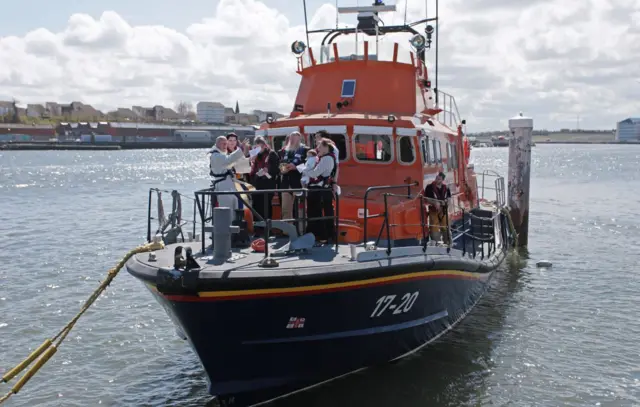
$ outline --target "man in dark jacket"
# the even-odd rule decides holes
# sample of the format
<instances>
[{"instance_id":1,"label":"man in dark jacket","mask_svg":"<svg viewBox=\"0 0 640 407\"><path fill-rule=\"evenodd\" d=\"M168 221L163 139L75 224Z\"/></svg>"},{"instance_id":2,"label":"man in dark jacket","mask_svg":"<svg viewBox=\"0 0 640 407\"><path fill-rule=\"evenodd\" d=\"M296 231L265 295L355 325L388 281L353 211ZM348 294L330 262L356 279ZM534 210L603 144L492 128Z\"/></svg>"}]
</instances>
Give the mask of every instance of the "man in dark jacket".
<instances>
[{"instance_id":1,"label":"man in dark jacket","mask_svg":"<svg viewBox=\"0 0 640 407\"><path fill-rule=\"evenodd\" d=\"M277 179L280 172L279 167L280 160L278 154L269 147L265 140L261 137L256 137L255 142L255 146L262 149L253 160L249 176L250 182L257 190L263 190L276 189L277 185ZM259 215L266 219L272 219L272 202L274 193L266 194L253 194L253 207ZM265 210L265 198L266 200L266 213ZM259 234L258 229L255 234Z\"/></svg>"},{"instance_id":2,"label":"man in dark jacket","mask_svg":"<svg viewBox=\"0 0 640 407\"><path fill-rule=\"evenodd\" d=\"M450 188L444 183L445 175L443 172L439 172L434 181L426 186L424 192L424 196L427 200L429 204L429 219L431 239L435 241L442 241L446 244L450 244L450 236L447 221L447 212L449 200L451 196Z\"/></svg>"}]
</instances>

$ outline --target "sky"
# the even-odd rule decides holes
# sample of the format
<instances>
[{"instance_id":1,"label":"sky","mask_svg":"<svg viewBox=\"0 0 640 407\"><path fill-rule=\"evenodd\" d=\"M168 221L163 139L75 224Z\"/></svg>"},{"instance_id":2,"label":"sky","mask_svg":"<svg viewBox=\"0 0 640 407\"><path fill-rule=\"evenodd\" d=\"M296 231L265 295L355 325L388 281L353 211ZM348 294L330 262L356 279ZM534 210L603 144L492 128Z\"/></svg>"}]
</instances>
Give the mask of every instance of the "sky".
<instances>
[{"instance_id":1,"label":"sky","mask_svg":"<svg viewBox=\"0 0 640 407\"><path fill-rule=\"evenodd\" d=\"M155 0L65 1L26 0L4 4L0 20L0 100L17 99L21 104L54 101L62 103L78 100L103 110L136 105L173 107L178 101L218 101L232 108L238 99L242 111L257 109L290 113L300 80L289 45L295 40L304 40L304 17L302 0L185 0L174 2ZM640 115L640 0L444 0L440 2L439 88L455 97L461 116L467 120L469 132L506 129L509 118L521 112L533 118L537 129L581 128L586 129L613 129L617 121ZM307 0L307 11L310 28L328 28L336 25L336 1ZM409 21L425 17L425 0L386 0L387 4L397 4L398 12L384 15L385 24L402 23L406 7ZM369 0L338 0L338 6L369 5ZM433 13L436 0L427 0L429 14ZM429 51L426 57L432 64L435 52ZM354 21L341 18L341 27ZM396 40L406 44L408 36Z\"/></svg>"}]
</instances>

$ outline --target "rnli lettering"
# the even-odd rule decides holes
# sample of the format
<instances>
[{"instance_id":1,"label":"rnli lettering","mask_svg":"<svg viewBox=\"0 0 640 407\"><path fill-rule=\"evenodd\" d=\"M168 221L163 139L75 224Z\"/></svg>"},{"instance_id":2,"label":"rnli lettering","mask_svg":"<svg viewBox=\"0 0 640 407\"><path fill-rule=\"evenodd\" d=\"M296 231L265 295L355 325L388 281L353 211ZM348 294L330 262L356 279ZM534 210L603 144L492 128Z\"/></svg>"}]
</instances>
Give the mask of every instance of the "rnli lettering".
<instances>
[{"instance_id":1,"label":"rnli lettering","mask_svg":"<svg viewBox=\"0 0 640 407\"><path fill-rule=\"evenodd\" d=\"M409 312L418 298L419 292L412 293L407 293L402 296L398 304L393 301L398 297L395 295L387 295L379 298L376 302L376 306L370 317L378 317L382 315L387 311L392 311L393 315Z\"/></svg>"}]
</instances>

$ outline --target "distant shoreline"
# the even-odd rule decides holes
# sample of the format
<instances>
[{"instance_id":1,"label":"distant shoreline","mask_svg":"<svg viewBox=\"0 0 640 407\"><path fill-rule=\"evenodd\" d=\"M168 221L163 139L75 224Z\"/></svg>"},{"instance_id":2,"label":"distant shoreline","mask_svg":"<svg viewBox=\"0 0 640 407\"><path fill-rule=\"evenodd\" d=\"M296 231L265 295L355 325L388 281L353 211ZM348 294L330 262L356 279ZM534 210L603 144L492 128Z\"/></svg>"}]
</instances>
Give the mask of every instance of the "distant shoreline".
<instances>
[{"instance_id":1,"label":"distant shoreline","mask_svg":"<svg viewBox=\"0 0 640 407\"><path fill-rule=\"evenodd\" d=\"M41 151L70 150L81 151L85 150L94 151L110 151L140 149L198 149L211 148L212 142L205 143L165 142L146 142L124 143L103 143L97 144L71 143L57 142L53 143L47 142L33 142L29 143L19 142L12 142L10 143L0 143L0 151Z\"/></svg>"},{"instance_id":2,"label":"distant shoreline","mask_svg":"<svg viewBox=\"0 0 640 407\"><path fill-rule=\"evenodd\" d=\"M12 142L8 143L0 143L0 151L109 151L147 149L207 149L211 148L211 143L207 143L197 142L193 143L177 142L146 142L124 143L112 143L88 144L72 142L59 142L55 143L47 142ZM640 142L599 141L538 141L534 140L534 144L575 145L593 144L624 145L640 145ZM508 144L504 146L488 146L491 147L508 148ZM475 147L473 148L487 148L489 147Z\"/></svg>"},{"instance_id":3,"label":"distant shoreline","mask_svg":"<svg viewBox=\"0 0 640 407\"><path fill-rule=\"evenodd\" d=\"M609 144L632 145L640 145L640 141L636 142L630 141L592 141L533 141L537 144Z\"/></svg>"}]
</instances>

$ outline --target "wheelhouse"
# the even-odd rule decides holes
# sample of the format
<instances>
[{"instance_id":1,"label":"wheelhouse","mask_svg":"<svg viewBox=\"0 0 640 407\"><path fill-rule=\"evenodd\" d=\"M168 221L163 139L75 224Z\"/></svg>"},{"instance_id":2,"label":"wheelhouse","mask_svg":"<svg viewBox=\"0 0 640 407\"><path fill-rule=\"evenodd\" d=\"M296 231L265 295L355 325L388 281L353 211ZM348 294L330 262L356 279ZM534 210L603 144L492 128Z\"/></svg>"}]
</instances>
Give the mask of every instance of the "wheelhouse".
<instances>
[{"instance_id":1,"label":"wheelhouse","mask_svg":"<svg viewBox=\"0 0 640 407\"><path fill-rule=\"evenodd\" d=\"M369 213L390 212L397 218L394 222L395 240L418 235L420 230L408 225L419 223L415 203L408 203L408 197L419 193L442 171L454 197L449 213L455 218L460 216L460 207L474 207L475 174L467 166L463 148L463 125L453 97L437 89L437 66L434 87L424 55L429 43L429 29L426 39L408 25L382 28L386 35L412 34L409 49L399 42L383 41L374 30L349 41L341 41L341 34L352 34L359 29L334 29L320 30L325 36L319 47L308 47L299 40L291 48L297 59L297 73L302 77L290 116L274 120L270 118L256 131L256 135L264 136L276 151L282 148L289 133L296 131L302 134L305 144L315 148L314 134L323 129L339 150L340 222L344 227L355 224L367 235L367 222L375 229L382 224L379 219L370 219ZM380 191L372 186L398 186L398 194ZM362 12L362 8L354 8L343 12Z\"/></svg>"}]
</instances>

